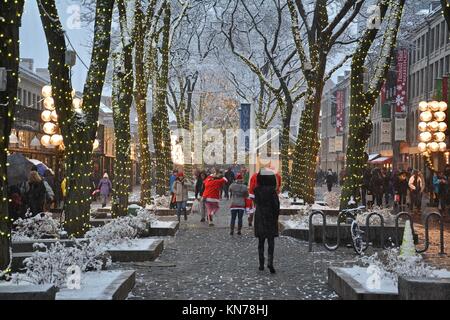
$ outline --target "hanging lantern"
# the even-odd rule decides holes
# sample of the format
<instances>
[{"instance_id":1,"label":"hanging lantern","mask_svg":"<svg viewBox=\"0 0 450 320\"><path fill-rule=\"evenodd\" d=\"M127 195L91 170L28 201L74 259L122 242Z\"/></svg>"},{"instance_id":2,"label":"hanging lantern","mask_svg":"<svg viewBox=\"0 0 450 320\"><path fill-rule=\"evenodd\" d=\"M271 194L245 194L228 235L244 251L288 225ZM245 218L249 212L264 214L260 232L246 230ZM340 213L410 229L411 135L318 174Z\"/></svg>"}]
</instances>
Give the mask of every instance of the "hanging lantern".
<instances>
[{"instance_id":1,"label":"hanging lantern","mask_svg":"<svg viewBox=\"0 0 450 320\"><path fill-rule=\"evenodd\" d=\"M56 133L56 126L55 124L51 122L48 122L43 125L43 129L44 133L49 134L47 135L51 135L55 133Z\"/></svg>"},{"instance_id":2,"label":"hanging lantern","mask_svg":"<svg viewBox=\"0 0 450 320\"><path fill-rule=\"evenodd\" d=\"M45 147L48 147L50 145L50 141L51 137L48 135L43 135L40 140L41 144Z\"/></svg>"},{"instance_id":3,"label":"hanging lantern","mask_svg":"<svg viewBox=\"0 0 450 320\"><path fill-rule=\"evenodd\" d=\"M97 139L95 139L93 143L93 150L96 150L99 146L99 140Z\"/></svg>"},{"instance_id":4,"label":"hanging lantern","mask_svg":"<svg viewBox=\"0 0 450 320\"><path fill-rule=\"evenodd\" d=\"M439 145L439 151L444 152L446 151L447 147L445 142L440 142Z\"/></svg>"},{"instance_id":5,"label":"hanging lantern","mask_svg":"<svg viewBox=\"0 0 450 320\"><path fill-rule=\"evenodd\" d=\"M446 138L445 133L441 132L438 132L434 134L434 140L437 142L443 142L445 139Z\"/></svg>"},{"instance_id":6,"label":"hanging lantern","mask_svg":"<svg viewBox=\"0 0 450 320\"><path fill-rule=\"evenodd\" d=\"M42 92L41 92L43 97L46 98L51 97L52 95L52 87L50 85L46 85L42 88Z\"/></svg>"},{"instance_id":7,"label":"hanging lantern","mask_svg":"<svg viewBox=\"0 0 450 320\"><path fill-rule=\"evenodd\" d=\"M52 111L50 116L52 121L57 122L58 120L58 116L56 110Z\"/></svg>"},{"instance_id":8,"label":"hanging lantern","mask_svg":"<svg viewBox=\"0 0 450 320\"><path fill-rule=\"evenodd\" d=\"M425 152L427 149L427 144L423 142L421 142L418 144L418 148L420 152Z\"/></svg>"},{"instance_id":9,"label":"hanging lantern","mask_svg":"<svg viewBox=\"0 0 450 320\"><path fill-rule=\"evenodd\" d=\"M432 138L432 136L430 132L422 132L421 134L420 132L419 138L421 142L429 142Z\"/></svg>"},{"instance_id":10,"label":"hanging lantern","mask_svg":"<svg viewBox=\"0 0 450 320\"><path fill-rule=\"evenodd\" d=\"M431 111L435 112L439 110L440 108L439 102L437 101L433 101L429 103L429 107Z\"/></svg>"},{"instance_id":11,"label":"hanging lantern","mask_svg":"<svg viewBox=\"0 0 450 320\"><path fill-rule=\"evenodd\" d=\"M429 111L425 111L420 114L420 120L426 122L432 121L431 120L433 116L431 112Z\"/></svg>"},{"instance_id":12,"label":"hanging lantern","mask_svg":"<svg viewBox=\"0 0 450 320\"><path fill-rule=\"evenodd\" d=\"M42 121L47 122L51 121L51 117L52 111L48 110L44 110L41 114L41 117Z\"/></svg>"},{"instance_id":13,"label":"hanging lantern","mask_svg":"<svg viewBox=\"0 0 450 320\"><path fill-rule=\"evenodd\" d=\"M427 124L424 122L420 122L418 125L418 127L419 131L423 132L427 130Z\"/></svg>"},{"instance_id":14,"label":"hanging lantern","mask_svg":"<svg viewBox=\"0 0 450 320\"><path fill-rule=\"evenodd\" d=\"M55 110L54 101L55 100L51 97L48 97L44 99L44 105L45 109L52 111Z\"/></svg>"},{"instance_id":15,"label":"hanging lantern","mask_svg":"<svg viewBox=\"0 0 450 320\"><path fill-rule=\"evenodd\" d=\"M56 134L54 135L52 135L50 140L50 144L54 146L58 146L63 142L63 138L62 135Z\"/></svg>"},{"instance_id":16,"label":"hanging lantern","mask_svg":"<svg viewBox=\"0 0 450 320\"><path fill-rule=\"evenodd\" d=\"M435 152L439 151L439 144L436 142L432 142L428 144L428 148L429 148L431 152Z\"/></svg>"},{"instance_id":17,"label":"hanging lantern","mask_svg":"<svg viewBox=\"0 0 450 320\"><path fill-rule=\"evenodd\" d=\"M441 132L445 132L447 129L447 124L444 122L440 122L439 125L439 131Z\"/></svg>"},{"instance_id":18,"label":"hanging lantern","mask_svg":"<svg viewBox=\"0 0 450 320\"><path fill-rule=\"evenodd\" d=\"M436 132L437 131L439 127L439 123L435 121L431 121L433 122L429 122L428 125L428 129L433 132Z\"/></svg>"},{"instance_id":19,"label":"hanging lantern","mask_svg":"<svg viewBox=\"0 0 450 320\"><path fill-rule=\"evenodd\" d=\"M439 101L439 111L444 112L447 110L447 103L445 101L441 101L440 103Z\"/></svg>"},{"instance_id":20,"label":"hanging lantern","mask_svg":"<svg viewBox=\"0 0 450 320\"><path fill-rule=\"evenodd\" d=\"M435 116L436 121L441 122L445 120L446 116L445 112L439 111L434 113L434 118Z\"/></svg>"},{"instance_id":21,"label":"hanging lantern","mask_svg":"<svg viewBox=\"0 0 450 320\"><path fill-rule=\"evenodd\" d=\"M419 110L422 112L427 111L429 110L428 105L428 103L424 101L421 101L419 104Z\"/></svg>"}]
</instances>

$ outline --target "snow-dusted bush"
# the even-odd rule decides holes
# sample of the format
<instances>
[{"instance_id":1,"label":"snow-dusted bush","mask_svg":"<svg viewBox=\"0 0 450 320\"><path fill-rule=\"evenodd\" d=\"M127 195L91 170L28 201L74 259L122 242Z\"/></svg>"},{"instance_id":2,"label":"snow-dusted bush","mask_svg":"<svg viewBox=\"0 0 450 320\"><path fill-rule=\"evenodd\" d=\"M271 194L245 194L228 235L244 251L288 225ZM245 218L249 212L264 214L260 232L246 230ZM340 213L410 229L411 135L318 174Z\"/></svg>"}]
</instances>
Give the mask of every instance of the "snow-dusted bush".
<instances>
[{"instance_id":1,"label":"snow-dusted bush","mask_svg":"<svg viewBox=\"0 0 450 320\"><path fill-rule=\"evenodd\" d=\"M169 208L171 200L171 196L155 196L153 202L152 200L152 205L148 206L152 209L161 208Z\"/></svg>"},{"instance_id":2,"label":"snow-dusted bush","mask_svg":"<svg viewBox=\"0 0 450 320\"><path fill-rule=\"evenodd\" d=\"M376 207L371 209L371 210L358 215L357 220L358 224L362 225L366 225L366 220L368 215L374 212L378 213L383 217L385 226L386 225L394 225L395 223L395 217L396 216L391 213L391 209L385 208L376 208ZM375 215L371 217L370 224L373 225L380 225L380 218Z\"/></svg>"},{"instance_id":3,"label":"snow-dusted bush","mask_svg":"<svg viewBox=\"0 0 450 320\"><path fill-rule=\"evenodd\" d=\"M68 275L68 268L72 266L78 266L82 272L93 270L97 271L111 264L111 259L109 255L105 253L103 248L96 242L77 241L74 246L66 246L62 243L58 242L50 245L50 247L38 243L34 245L36 249L43 249L43 251L36 251L28 258L24 259L25 273L17 273L12 275L13 282L28 282L34 284L53 284L59 288L65 287Z\"/></svg>"},{"instance_id":4,"label":"snow-dusted bush","mask_svg":"<svg viewBox=\"0 0 450 320\"><path fill-rule=\"evenodd\" d=\"M360 258L360 262L366 266L373 265L377 267L381 272L381 278L387 278L392 280L396 284L398 283L398 276L424 278L434 278L440 276L450 277L450 272L444 269L439 270L426 264L423 260L422 256L419 255L411 257L402 257L399 253L399 248L391 248L385 250L380 253L376 253L370 256L364 256Z\"/></svg>"},{"instance_id":5,"label":"snow-dusted bush","mask_svg":"<svg viewBox=\"0 0 450 320\"><path fill-rule=\"evenodd\" d=\"M92 241L95 241L101 244L116 245L135 238L144 233L148 229L148 225L151 221L155 220L155 216L145 209L142 209L137 212L136 216L127 216L114 219L103 226L91 229L84 236Z\"/></svg>"},{"instance_id":6,"label":"snow-dusted bush","mask_svg":"<svg viewBox=\"0 0 450 320\"><path fill-rule=\"evenodd\" d=\"M24 219L20 218L13 223L13 227L12 238L13 241L30 240L48 238L61 238L59 237L65 234L65 233L59 221L53 219L50 213L41 213L33 217L29 217L30 215L28 211L26 215L28 218Z\"/></svg>"},{"instance_id":7,"label":"snow-dusted bush","mask_svg":"<svg viewBox=\"0 0 450 320\"><path fill-rule=\"evenodd\" d=\"M339 208L340 204L340 193L339 193L332 191L330 192L325 192L324 195L324 201L327 205L328 207L333 208Z\"/></svg>"}]
</instances>

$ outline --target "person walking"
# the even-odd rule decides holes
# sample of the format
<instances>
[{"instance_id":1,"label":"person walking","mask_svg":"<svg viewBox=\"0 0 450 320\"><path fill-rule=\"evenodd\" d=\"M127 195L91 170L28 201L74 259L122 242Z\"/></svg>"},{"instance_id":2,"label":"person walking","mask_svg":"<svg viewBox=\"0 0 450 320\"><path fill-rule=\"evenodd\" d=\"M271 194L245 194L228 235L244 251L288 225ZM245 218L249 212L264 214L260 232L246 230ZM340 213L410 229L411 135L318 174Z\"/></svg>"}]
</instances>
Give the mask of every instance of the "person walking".
<instances>
[{"instance_id":1,"label":"person walking","mask_svg":"<svg viewBox=\"0 0 450 320\"><path fill-rule=\"evenodd\" d=\"M205 202L202 197L204 188L204 180L205 180L207 176L205 171L202 171L198 174L194 190L195 194L195 199L200 202L199 203L199 209L201 217L201 222L205 222L206 210L205 206Z\"/></svg>"},{"instance_id":2,"label":"person walking","mask_svg":"<svg viewBox=\"0 0 450 320\"><path fill-rule=\"evenodd\" d=\"M418 170L414 170L412 175L409 180L408 184L410 191L410 210L413 211L415 206L420 212L421 208L422 198L422 194L425 188L425 183Z\"/></svg>"},{"instance_id":3,"label":"person walking","mask_svg":"<svg viewBox=\"0 0 450 320\"><path fill-rule=\"evenodd\" d=\"M169 179L169 188L171 196L169 208L171 209L175 209L176 208L175 193L174 195L173 185L175 181L177 178L178 170L173 170L172 174Z\"/></svg>"},{"instance_id":4,"label":"person walking","mask_svg":"<svg viewBox=\"0 0 450 320\"><path fill-rule=\"evenodd\" d=\"M331 169L328 169L328 171L325 179L326 181L327 188L328 192L330 192L332 191L332 187L334 182L334 177L333 173Z\"/></svg>"},{"instance_id":5,"label":"person walking","mask_svg":"<svg viewBox=\"0 0 450 320\"><path fill-rule=\"evenodd\" d=\"M381 171L379 168L375 168L372 172L372 176L371 180L370 187L373 197L373 202L379 207L381 207L383 203L384 183L384 179L382 175Z\"/></svg>"},{"instance_id":6,"label":"person walking","mask_svg":"<svg viewBox=\"0 0 450 320\"><path fill-rule=\"evenodd\" d=\"M446 202L448 190L448 182L447 177L442 173L444 172L440 172L435 176L433 178L433 184L434 190L437 196L437 200L438 200L437 204L441 212L445 212L446 208Z\"/></svg>"},{"instance_id":7,"label":"person walking","mask_svg":"<svg viewBox=\"0 0 450 320\"><path fill-rule=\"evenodd\" d=\"M227 200L228 199L230 198L229 193L229 189L232 183L234 182L235 178L234 172L233 172L231 167L229 167L225 173L225 175L224 175L228 182L225 184L223 188L224 192L224 196Z\"/></svg>"},{"instance_id":8,"label":"person walking","mask_svg":"<svg viewBox=\"0 0 450 320\"><path fill-rule=\"evenodd\" d=\"M44 211L44 207L46 199L46 189L43 181L37 171L32 170L29 175L29 179L26 185L25 200L26 205L32 214L34 216Z\"/></svg>"},{"instance_id":9,"label":"person walking","mask_svg":"<svg viewBox=\"0 0 450 320\"><path fill-rule=\"evenodd\" d=\"M361 189L361 194L362 204L363 206L367 206L367 196L369 189L370 191L371 172L369 168L364 169L363 178Z\"/></svg>"},{"instance_id":10,"label":"person walking","mask_svg":"<svg viewBox=\"0 0 450 320\"><path fill-rule=\"evenodd\" d=\"M255 199L254 200L256 205L254 229L255 235L258 239L259 270L264 270L264 261L265 263L264 249L266 238L268 243L268 262L267 266L271 273L275 273L273 261L274 259L274 238L278 236L278 221L280 206L278 195L276 189L277 183L275 175L274 173L262 174L260 172L257 177L258 185L254 190Z\"/></svg>"},{"instance_id":11,"label":"person walking","mask_svg":"<svg viewBox=\"0 0 450 320\"><path fill-rule=\"evenodd\" d=\"M236 177L235 181L231 185L229 189L231 196L231 203L230 208L231 212L230 235L234 235L234 229L235 225L236 217L238 218L238 227L237 234L241 236L241 232L243 223L243 215L245 211L246 203L246 198L249 196L247 186L243 183L243 179L242 174L239 173Z\"/></svg>"},{"instance_id":12,"label":"person walking","mask_svg":"<svg viewBox=\"0 0 450 320\"><path fill-rule=\"evenodd\" d=\"M207 177L204 181L204 188L202 198L204 199L209 223L209 226L214 226L213 222L213 218L214 214L218 211L222 187L227 182L226 178L222 176L218 170L214 174Z\"/></svg>"},{"instance_id":13,"label":"person walking","mask_svg":"<svg viewBox=\"0 0 450 320\"><path fill-rule=\"evenodd\" d=\"M100 181L97 188L100 192L100 196L102 204L102 208L106 207L107 201L108 198L112 191L112 184L107 173L105 172L102 179Z\"/></svg>"},{"instance_id":14,"label":"person walking","mask_svg":"<svg viewBox=\"0 0 450 320\"><path fill-rule=\"evenodd\" d=\"M408 188L407 172L400 172L394 179L394 194L395 192L394 200L394 204L396 211L403 211L405 206L406 206L406 200Z\"/></svg>"},{"instance_id":15,"label":"person walking","mask_svg":"<svg viewBox=\"0 0 450 320\"><path fill-rule=\"evenodd\" d=\"M184 172L178 172L177 177L173 184L173 191L175 196L176 206L176 211L179 223L181 219L181 213L183 212L185 222L187 219L187 214L186 205L188 198L188 183L184 176Z\"/></svg>"}]
</instances>

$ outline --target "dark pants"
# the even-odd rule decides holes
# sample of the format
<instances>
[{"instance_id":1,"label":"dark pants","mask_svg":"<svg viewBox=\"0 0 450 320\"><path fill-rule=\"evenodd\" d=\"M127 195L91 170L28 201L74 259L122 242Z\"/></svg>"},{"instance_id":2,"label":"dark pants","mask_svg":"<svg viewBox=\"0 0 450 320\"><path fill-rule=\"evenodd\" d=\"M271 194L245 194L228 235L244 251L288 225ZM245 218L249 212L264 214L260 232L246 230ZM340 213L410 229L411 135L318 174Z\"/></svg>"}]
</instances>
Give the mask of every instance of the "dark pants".
<instances>
[{"instance_id":1,"label":"dark pants","mask_svg":"<svg viewBox=\"0 0 450 320\"><path fill-rule=\"evenodd\" d=\"M231 219L230 226L231 230L234 230L235 223L236 219L236 216L238 219L238 228L239 232L242 228L243 222L243 215L245 210L243 209L232 209L231 212Z\"/></svg>"},{"instance_id":2,"label":"dark pants","mask_svg":"<svg viewBox=\"0 0 450 320\"><path fill-rule=\"evenodd\" d=\"M226 184L223 186L224 198L229 199L229 186L230 185Z\"/></svg>"},{"instance_id":3,"label":"dark pants","mask_svg":"<svg viewBox=\"0 0 450 320\"><path fill-rule=\"evenodd\" d=\"M374 204L375 202L377 206L381 207L383 203L383 194L381 193L377 193L375 194L374 195Z\"/></svg>"},{"instance_id":4,"label":"dark pants","mask_svg":"<svg viewBox=\"0 0 450 320\"><path fill-rule=\"evenodd\" d=\"M361 198L362 204L363 206L367 206L366 193L367 195L367 188L365 187L361 187Z\"/></svg>"},{"instance_id":5,"label":"dark pants","mask_svg":"<svg viewBox=\"0 0 450 320\"><path fill-rule=\"evenodd\" d=\"M265 241L267 238L268 246L268 266L273 266L274 250L274 237L262 238L261 236L259 239L258 249L259 257L259 262L260 266L264 266L264 247Z\"/></svg>"},{"instance_id":6,"label":"dark pants","mask_svg":"<svg viewBox=\"0 0 450 320\"><path fill-rule=\"evenodd\" d=\"M413 210L414 208L415 207L420 210L421 208L422 197L422 193L417 191L411 191L410 194L410 209Z\"/></svg>"},{"instance_id":7,"label":"dark pants","mask_svg":"<svg viewBox=\"0 0 450 320\"><path fill-rule=\"evenodd\" d=\"M176 207L177 211L176 212L178 219L179 221L180 219L181 213L183 212L185 220L187 220L186 202L187 201L179 201L181 202L176 202Z\"/></svg>"},{"instance_id":8,"label":"dark pants","mask_svg":"<svg viewBox=\"0 0 450 320\"><path fill-rule=\"evenodd\" d=\"M330 192L332 191L332 183L327 183L327 187L329 193Z\"/></svg>"}]
</instances>

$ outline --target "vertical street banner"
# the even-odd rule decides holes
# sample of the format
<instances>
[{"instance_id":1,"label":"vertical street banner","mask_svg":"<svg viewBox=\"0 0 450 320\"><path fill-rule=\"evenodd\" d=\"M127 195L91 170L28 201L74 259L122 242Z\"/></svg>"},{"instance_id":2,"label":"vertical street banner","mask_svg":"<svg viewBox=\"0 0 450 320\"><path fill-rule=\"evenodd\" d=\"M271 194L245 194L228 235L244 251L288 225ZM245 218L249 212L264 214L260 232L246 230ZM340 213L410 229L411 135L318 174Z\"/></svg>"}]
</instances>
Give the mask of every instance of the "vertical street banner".
<instances>
[{"instance_id":1,"label":"vertical street banner","mask_svg":"<svg viewBox=\"0 0 450 320\"><path fill-rule=\"evenodd\" d=\"M336 134L338 135L343 133L344 125L344 92L343 90L340 90L336 91Z\"/></svg>"},{"instance_id":2,"label":"vertical street banner","mask_svg":"<svg viewBox=\"0 0 450 320\"><path fill-rule=\"evenodd\" d=\"M328 152L330 153L334 153L335 151L335 137L330 137L328 140Z\"/></svg>"},{"instance_id":3,"label":"vertical street banner","mask_svg":"<svg viewBox=\"0 0 450 320\"><path fill-rule=\"evenodd\" d=\"M250 149L250 139L249 132L250 128L251 112L251 105L246 103L241 103L240 108L240 129L244 132L246 132L242 138L241 143L245 146L245 150L247 153Z\"/></svg>"},{"instance_id":4,"label":"vertical street banner","mask_svg":"<svg viewBox=\"0 0 450 320\"><path fill-rule=\"evenodd\" d=\"M408 66L408 49L399 49L397 52L397 78L396 85L395 112L397 114L402 114L406 113L407 95L406 91L407 91Z\"/></svg>"},{"instance_id":5,"label":"vertical street banner","mask_svg":"<svg viewBox=\"0 0 450 320\"><path fill-rule=\"evenodd\" d=\"M389 120L389 122L381 122L381 133L380 142L381 144L386 143L391 143L391 138L392 124Z\"/></svg>"},{"instance_id":6,"label":"vertical street banner","mask_svg":"<svg viewBox=\"0 0 450 320\"><path fill-rule=\"evenodd\" d=\"M406 134L407 126L407 122L406 118L395 118L395 141L406 141Z\"/></svg>"},{"instance_id":7,"label":"vertical street banner","mask_svg":"<svg viewBox=\"0 0 450 320\"><path fill-rule=\"evenodd\" d=\"M336 136L335 139L335 143L334 143L335 145L334 150L335 148L335 152L343 152L343 137L342 135L340 136Z\"/></svg>"},{"instance_id":8,"label":"vertical street banner","mask_svg":"<svg viewBox=\"0 0 450 320\"><path fill-rule=\"evenodd\" d=\"M380 101L381 99L380 104L383 105L386 101L386 89L387 91L386 85L386 81L385 81L382 86L381 88L380 97Z\"/></svg>"}]
</instances>

